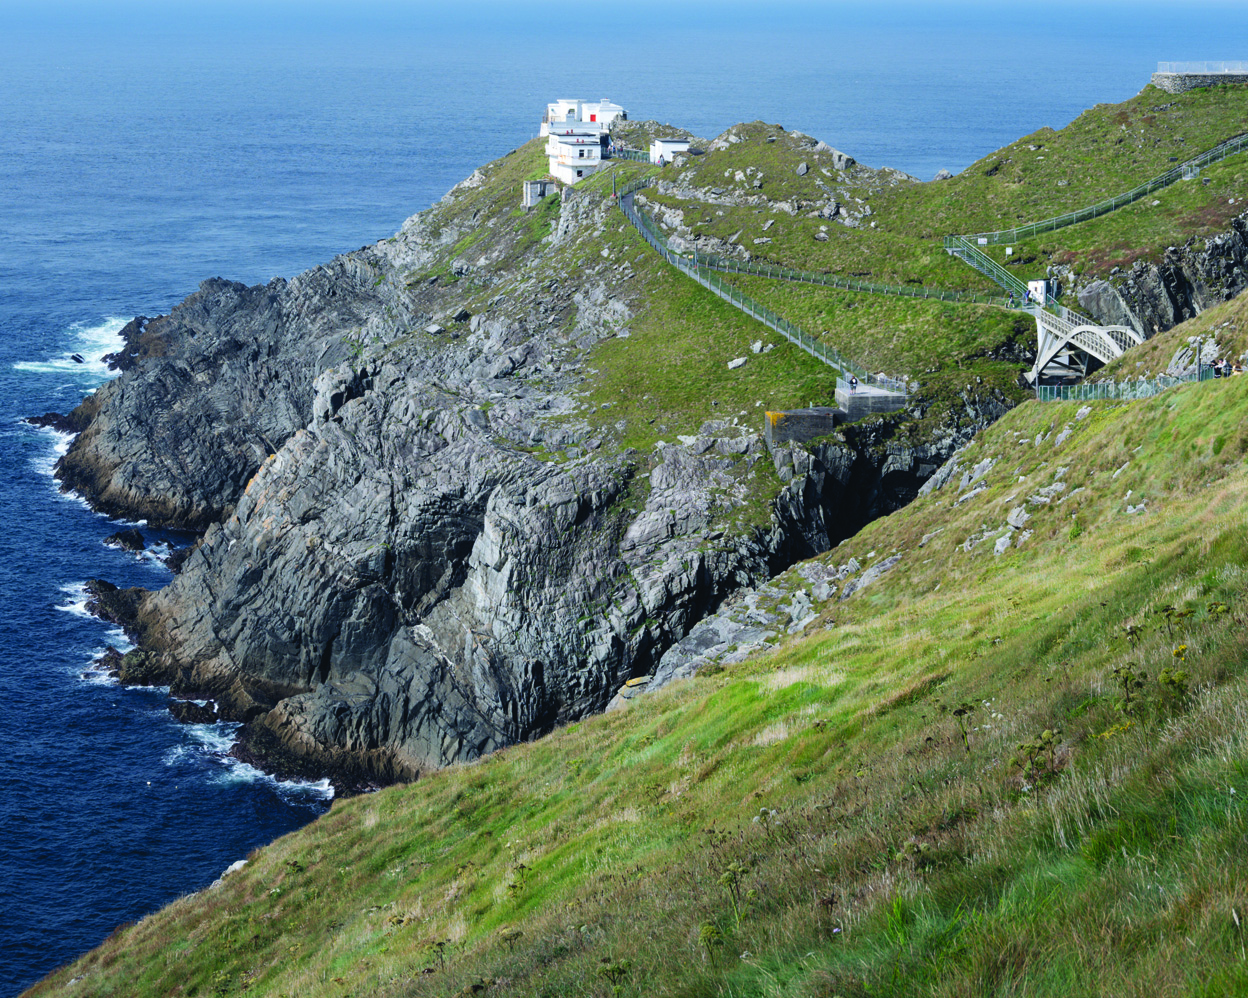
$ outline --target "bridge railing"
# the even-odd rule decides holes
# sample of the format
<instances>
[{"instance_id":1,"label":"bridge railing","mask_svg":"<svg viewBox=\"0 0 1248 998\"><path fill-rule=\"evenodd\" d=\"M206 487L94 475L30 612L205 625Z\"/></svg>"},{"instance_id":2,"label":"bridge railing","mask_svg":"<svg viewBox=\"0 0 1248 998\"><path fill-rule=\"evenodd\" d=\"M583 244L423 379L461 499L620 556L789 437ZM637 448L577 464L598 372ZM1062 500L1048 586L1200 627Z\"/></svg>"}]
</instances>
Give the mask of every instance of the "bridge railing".
<instances>
[{"instance_id":1,"label":"bridge railing","mask_svg":"<svg viewBox=\"0 0 1248 998\"><path fill-rule=\"evenodd\" d=\"M1248 150L1248 133L1230 138L1193 158L1126 192L1078 210L1011 229L967 235L963 238L990 245L1015 242L1110 213L1143 197L1185 178L1195 176L1202 167Z\"/></svg>"}]
</instances>

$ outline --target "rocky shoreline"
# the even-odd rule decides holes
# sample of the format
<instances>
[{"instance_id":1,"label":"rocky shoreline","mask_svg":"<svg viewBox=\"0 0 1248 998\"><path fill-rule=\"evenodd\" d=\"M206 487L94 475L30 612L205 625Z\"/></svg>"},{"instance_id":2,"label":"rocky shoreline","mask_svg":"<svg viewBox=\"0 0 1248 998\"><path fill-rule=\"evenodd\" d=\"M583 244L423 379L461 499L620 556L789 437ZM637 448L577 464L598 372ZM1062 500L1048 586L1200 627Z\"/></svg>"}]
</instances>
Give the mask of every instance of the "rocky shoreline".
<instances>
[{"instance_id":1,"label":"rocky shoreline","mask_svg":"<svg viewBox=\"0 0 1248 998\"><path fill-rule=\"evenodd\" d=\"M622 429L584 403L588 351L603 340L625 336L651 290L600 241L614 210L611 198L575 194L561 204L550 234L522 246L509 199L456 214L490 182L486 167L394 236L293 278L253 287L213 278L165 316L133 319L112 362L119 375L67 416L40 416L41 424L78 434L55 470L62 484L110 515L197 533L166 589L151 593L92 582L92 611L122 626L138 647L109 665L125 682L169 686L176 717L241 721L237 756L280 776L330 778L343 794L402 780L527 739L606 708L620 690L684 675L713 633L687 638L737 592L757 586L909 501L927 478L975 433L1009 408L1007 399L969 384L945 425L902 432L921 411L850 427L812 445L768 445L760 431L723 418L643 453L620 445ZM761 475L773 496L761 518L740 516Z\"/></svg>"}]
</instances>

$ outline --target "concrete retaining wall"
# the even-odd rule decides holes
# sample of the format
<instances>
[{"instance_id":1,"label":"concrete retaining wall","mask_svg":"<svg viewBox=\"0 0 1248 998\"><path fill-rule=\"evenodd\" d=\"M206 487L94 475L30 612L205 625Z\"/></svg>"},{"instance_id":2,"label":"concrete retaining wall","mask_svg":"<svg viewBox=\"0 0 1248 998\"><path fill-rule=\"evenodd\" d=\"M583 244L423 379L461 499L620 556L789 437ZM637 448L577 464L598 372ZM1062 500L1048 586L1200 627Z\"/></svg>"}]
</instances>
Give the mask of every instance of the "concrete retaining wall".
<instances>
[{"instance_id":1,"label":"concrete retaining wall","mask_svg":"<svg viewBox=\"0 0 1248 998\"><path fill-rule=\"evenodd\" d=\"M846 413L840 409L829 407L813 407L804 409L783 411L768 411L765 415L764 437L769 448L789 442L806 443L815 438L831 433L836 426L846 418Z\"/></svg>"}]
</instances>

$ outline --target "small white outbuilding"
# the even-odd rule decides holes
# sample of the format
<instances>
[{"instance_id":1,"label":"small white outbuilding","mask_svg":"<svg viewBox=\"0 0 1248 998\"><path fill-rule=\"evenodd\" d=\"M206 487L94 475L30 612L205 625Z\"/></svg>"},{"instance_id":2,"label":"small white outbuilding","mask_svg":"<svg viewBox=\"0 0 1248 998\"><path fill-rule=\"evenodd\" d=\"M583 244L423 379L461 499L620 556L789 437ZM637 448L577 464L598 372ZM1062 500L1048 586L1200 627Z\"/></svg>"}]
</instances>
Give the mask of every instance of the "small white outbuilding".
<instances>
[{"instance_id":1,"label":"small white outbuilding","mask_svg":"<svg viewBox=\"0 0 1248 998\"><path fill-rule=\"evenodd\" d=\"M690 141L686 139L657 139L652 141L650 147L650 160L653 164L660 165L670 164L675 155L687 153L690 147Z\"/></svg>"}]
</instances>

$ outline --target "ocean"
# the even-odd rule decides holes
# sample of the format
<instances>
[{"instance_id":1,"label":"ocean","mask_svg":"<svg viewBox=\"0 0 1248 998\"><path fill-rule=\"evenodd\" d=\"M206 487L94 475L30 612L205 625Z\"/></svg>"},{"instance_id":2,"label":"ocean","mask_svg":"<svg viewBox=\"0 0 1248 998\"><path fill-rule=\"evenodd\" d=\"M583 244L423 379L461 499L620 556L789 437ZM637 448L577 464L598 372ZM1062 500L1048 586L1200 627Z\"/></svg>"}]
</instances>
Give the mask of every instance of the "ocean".
<instances>
[{"instance_id":1,"label":"ocean","mask_svg":"<svg viewBox=\"0 0 1248 998\"><path fill-rule=\"evenodd\" d=\"M1157 60L1238 58L1248 52L1248 24L1240 4L734 3L625 3L612 6L362 3L88 2L0 2L0 335L0 733L0 996L8 997L133 919L210 882L251 850L318 817L331 803L328 785L281 783L229 758L230 725L177 725L165 710L163 691L123 688L89 667L105 646L126 647L124 634L84 613L83 583L91 577L154 589L170 579L155 549L138 555L104 544L121 527L57 490L50 471L69 438L22 423L25 416L70 409L111 375L101 358L117 346L120 327L135 314L161 315L212 275L254 283L288 275L390 234L478 166L535 136L544 103L559 97L612 98L638 119L657 118L710 138L738 121L761 119L812 134L871 166L892 166L927 180L943 167L955 171L1044 124L1059 128L1093 103L1122 101L1143 87ZM152 545L177 545L187 538L145 530Z\"/></svg>"}]
</instances>

